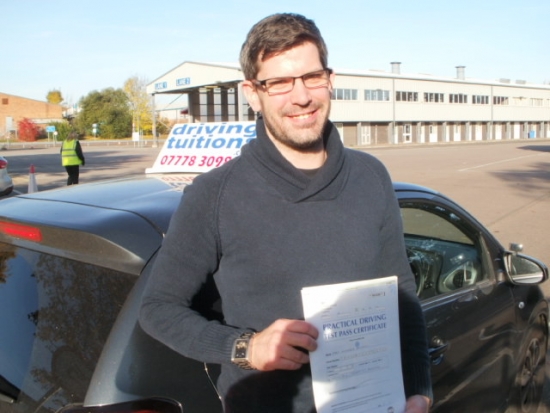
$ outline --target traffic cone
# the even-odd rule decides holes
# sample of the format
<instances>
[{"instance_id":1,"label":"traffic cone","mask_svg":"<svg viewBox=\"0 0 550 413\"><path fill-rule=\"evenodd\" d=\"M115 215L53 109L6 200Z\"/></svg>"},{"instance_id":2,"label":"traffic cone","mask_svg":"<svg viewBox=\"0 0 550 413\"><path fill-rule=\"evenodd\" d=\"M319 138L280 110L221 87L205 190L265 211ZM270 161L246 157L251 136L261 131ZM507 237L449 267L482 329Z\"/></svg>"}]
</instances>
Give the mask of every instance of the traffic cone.
<instances>
[{"instance_id":1,"label":"traffic cone","mask_svg":"<svg viewBox=\"0 0 550 413\"><path fill-rule=\"evenodd\" d=\"M38 191L36 179L35 174L35 168L33 164L31 164L30 167L29 176L28 189L28 193L33 193Z\"/></svg>"}]
</instances>

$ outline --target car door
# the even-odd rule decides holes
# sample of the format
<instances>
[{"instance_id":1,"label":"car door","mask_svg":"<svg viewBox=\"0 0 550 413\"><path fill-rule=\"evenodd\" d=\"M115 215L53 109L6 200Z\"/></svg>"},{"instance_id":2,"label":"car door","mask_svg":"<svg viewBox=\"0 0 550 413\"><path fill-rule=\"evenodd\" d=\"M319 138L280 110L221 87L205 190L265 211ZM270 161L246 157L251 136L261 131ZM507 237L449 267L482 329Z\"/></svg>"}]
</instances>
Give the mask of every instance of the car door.
<instances>
[{"instance_id":1,"label":"car door","mask_svg":"<svg viewBox=\"0 0 550 413\"><path fill-rule=\"evenodd\" d=\"M403 220L405 241L410 262L417 282L417 290L425 314L432 365L432 375L435 401L432 411L448 413L470 411L488 412L499 411L513 380L511 345L513 339L515 320L513 298L509 285L497 281L482 228L458 208L442 199L435 198L428 199L412 199L400 201Z\"/></svg>"}]
</instances>

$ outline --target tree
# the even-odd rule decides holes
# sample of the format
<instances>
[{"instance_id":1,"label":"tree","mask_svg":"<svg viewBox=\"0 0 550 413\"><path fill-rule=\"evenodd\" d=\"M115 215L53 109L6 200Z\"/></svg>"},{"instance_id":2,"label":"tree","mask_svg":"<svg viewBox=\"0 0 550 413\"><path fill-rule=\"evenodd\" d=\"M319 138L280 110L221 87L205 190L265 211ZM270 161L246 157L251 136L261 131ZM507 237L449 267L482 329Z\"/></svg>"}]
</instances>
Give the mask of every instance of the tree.
<instances>
[{"instance_id":1,"label":"tree","mask_svg":"<svg viewBox=\"0 0 550 413\"><path fill-rule=\"evenodd\" d=\"M60 104L62 103L64 99L60 90L50 90L47 95L46 98L48 103L56 104Z\"/></svg>"},{"instance_id":2,"label":"tree","mask_svg":"<svg viewBox=\"0 0 550 413\"><path fill-rule=\"evenodd\" d=\"M68 121L58 121L60 122L56 122L50 123L50 126L55 126L57 134L55 140L60 141L65 140L72 129L72 127Z\"/></svg>"},{"instance_id":3,"label":"tree","mask_svg":"<svg viewBox=\"0 0 550 413\"><path fill-rule=\"evenodd\" d=\"M108 88L101 91L93 91L80 100L79 105L81 109L76 118L74 123L78 130L91 135L93 132L93 124L97 125L98 131L98 136L102 138L113 139L125 138L131 136L132 126L132 116L130 112L128 98L125 92L121 89Z\"/></svg>"},{"instance_id":4,"label":"tree","mask_svg":"<svg viewBox=\"0 0 550 413\"><path fill-rule=\"evenodd\" d=\"M30 142L36 141L40 133L40 128L31 120L27 118L24 118L18 122L18 128L19 140Z\"/></svg>"},{"instance_id":5,"label":"tree","mask_svg":"<svg viewBox=\"0 0 550 413\"><path fill-rule=\"evenodd\" d=\"M157 116L156 131L159 135L163 135L168 134L170 130L174 123L174 121L164 117Z\"/></svg>"},{"instance_id":6,"label":"tree","mask_svg":"<svg viewBox=\"0 0 550 413\"><path fill-rule=\"evenodd\" d=\"M146 80L137 76L134 76L126 80L123 88L128 98L132 115L132 128L133 132L142 130L151 134L152 128L152 112L151 101L146 92Z\"/></svg>"}]
</instances>

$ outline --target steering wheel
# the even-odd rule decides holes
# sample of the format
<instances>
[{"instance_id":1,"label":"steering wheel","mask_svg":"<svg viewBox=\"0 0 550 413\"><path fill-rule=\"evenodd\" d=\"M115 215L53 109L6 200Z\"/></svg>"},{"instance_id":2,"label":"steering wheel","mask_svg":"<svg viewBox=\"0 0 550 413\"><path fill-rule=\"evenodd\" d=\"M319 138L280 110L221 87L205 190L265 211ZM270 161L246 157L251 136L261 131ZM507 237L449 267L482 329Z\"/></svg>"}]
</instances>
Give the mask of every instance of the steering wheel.
<instances>
[{"instance_id":1,"label":"steering wheel","mask_svg":"<svg viewBox=\"0 0 550 413\"><path fill-rule=\"evenodd\" d=\"M419 296L423 290L426 277L423 267L424 267L424 256L419 252L411 249L407 249L407 254L409 261L410 266L415 279L416 287L416 295Z\"/></svg>"},{"instance_id":2,"label":"steering wheel","mask_svg":"<svg viewBox=\"0 0 550 413\"><path fill-rule=\"evenodd\" d=\"M478 278L479 268L473 260L467 260L454 268L441 277L439 284L439 290L442 292L448 292L469 286L474 285Z\"/></svg>"}]
</instances>

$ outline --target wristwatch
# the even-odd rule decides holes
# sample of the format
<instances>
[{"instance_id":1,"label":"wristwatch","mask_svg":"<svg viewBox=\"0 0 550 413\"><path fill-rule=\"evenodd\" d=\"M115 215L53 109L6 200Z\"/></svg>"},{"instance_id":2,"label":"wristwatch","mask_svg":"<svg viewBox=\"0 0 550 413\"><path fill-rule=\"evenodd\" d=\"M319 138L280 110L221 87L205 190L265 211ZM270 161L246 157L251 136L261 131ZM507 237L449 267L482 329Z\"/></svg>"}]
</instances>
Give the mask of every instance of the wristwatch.
<instances>
[{"instance_id":1,"label":"wristwatch","mask_svg":"<svg viewBox=\"0 0 550 413\"><path fill-rule=\"evenodd\" d=\"M248 332L241 334L241 336L235 340L233 345L231 357L231 362L235 364L241 368L247 370L253 370L254 368L252 367L248 358L249 354L249 349L250 341L256 333L254 332Z\"/></svg>"}]
</instances>

